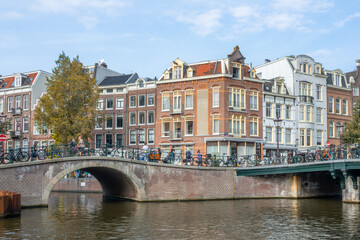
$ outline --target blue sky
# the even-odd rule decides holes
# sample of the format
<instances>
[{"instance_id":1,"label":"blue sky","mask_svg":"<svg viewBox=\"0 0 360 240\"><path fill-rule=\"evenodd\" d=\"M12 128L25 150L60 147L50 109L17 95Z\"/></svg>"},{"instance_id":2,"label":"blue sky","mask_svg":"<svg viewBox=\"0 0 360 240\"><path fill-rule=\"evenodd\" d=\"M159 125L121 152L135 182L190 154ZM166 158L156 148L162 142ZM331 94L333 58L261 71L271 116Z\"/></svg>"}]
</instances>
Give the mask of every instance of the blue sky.
<instances>
[{"instance_id":1,"label":"blue sky","mask_svg":"<svg viewBox=\"0 0 360 240\"><path fill-rule=\"evenodd\" d=\"M138 72L141 77L159 77L172 61L178 57L188 63L214 59L225 58L232 50L237 44L248 62L257 65L262 64L265 59L274 59L289 55L308 54L330 70L339 68L346 72L355 70L355 59L360 59L360 0L344 1L318 0L288 0L242 1L224 0L220 1L204 0L153 1L101 0L0 0L0 74L5 75L33 70L51 71L61 51L72 57L79 55L81 60L86 66L104 59L109 68L124 73Z\"/></svg>"}]
</instances>

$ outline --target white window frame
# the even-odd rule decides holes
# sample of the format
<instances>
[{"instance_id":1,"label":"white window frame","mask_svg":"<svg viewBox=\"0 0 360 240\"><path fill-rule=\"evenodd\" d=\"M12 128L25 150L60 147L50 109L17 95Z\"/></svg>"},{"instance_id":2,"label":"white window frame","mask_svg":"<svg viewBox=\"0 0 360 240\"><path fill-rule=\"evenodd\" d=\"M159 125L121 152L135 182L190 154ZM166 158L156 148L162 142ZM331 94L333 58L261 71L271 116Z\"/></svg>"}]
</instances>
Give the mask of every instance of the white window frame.
<instances>
[{"instance_id":1,"label":"white window frame","mask_svg":"<svg viewBox=\"0 0 360 240\"><path fill-rule=\"evenodd\" d=\"M110 115L106 115L105 118L105 129L113 129L114 123L114 118L112 114L108 114ZM108 120L109 119L111 118L112 119L111 122L112 122L111 127L109 127L107 126Z\"/></svg>"},{"instance_id":2,"label":"white window frame","mask_svg":"<svg viewBox=\"0 0 360 240\"><path fill-rule=\"evenodd\" d=\"M129 108L136 108L136 104L137 106L136 101L136 95L133 95L129 96ZM133 106L132 104L132 100L135 100L135 104Z\"/></svg>"},{"instance_id":3,"label":"white window frame","mask_svg":"<svg viewBox=\"0 0 360 240\"><path fill-rule=\"evenodd\" d=\"M147 94L147 106L155 106L155 94ZM149 99L153 98L151 99L153 99L153 104L149 104Z\"/></svg>"},{"instance_id":4,"label":"white window frame","mask_svg":"<svg viewBox=\"0 0 360 240\"><path fill-rule=\"evenodd\" d=\"M107 98L106 99L106 110L109 110L114 109L114 99L111 97ZM112 99L110 100L112 100L112 107L108 107L108 100Z\"/></svg>"},{"instance_id":5,"label":"white window frame","mask_svg":"<svg viewBox=\"0 0 360 240\"><path fill-rule=\"evenodd\" d=\"M146 95L145 94L142 94L138 95L138 106L139 108L143 108L146 107ZM144 105L140 105L140 97L143 97Z\"/></svg>"},{"instance_id":6,"label":"white window frame","mask_svg":"<svg viewBox=\"0 0 360 240\"><path fill-rule=\"evenodd\" d=\"M155 129L151 128L150 128L148 129L147 130L147 145L154 145L155 143ZM152 131L153 131L153 140L151 143L150 140L148 139L150 139L149 135L150 136L149 132Z\"/></svg>"},{"instance_id":7,"label":"white window frame","mask_svg":"<svg viewBox=\"0 0 360 240\"><path fill-rule=\"evenodd\" d=\"M124 98L122 97L117 97L116 100L116 109L123 109L124 107Z\"/></svg>"},{"instance_id":8,"label":"white window frame","mask_svg":"<svg viewBox=\"0 0 360 240\"><path fill-rule=\"evenodd\" d=\"M123 114L118 114L116 115L116 119L115 128L118 129L123 129L124 125L124 118ZM117 125L118 121L118 118L121 117L122 119L122 127L118 127L118 123Z\"/></svg>"},{"instance_id":9,"label":"white window frame","mask_svg":"<svg viewBox=\"0 0 360 240\"><path fill-rule=\"evenodd\" d=\"M22 131L25 133L27 133L29 129L29 118L28 117L24 117L23 120L23 124ZM25 125L27 122L27 130L25 130Z\"/></svg>"},{"instance_id":10,"label":"white window frame","mask_svg":"<svg viewBox=\"0 0 360 240\"><path fill-rule=\"evenodd\" d=\"M153 110L147 112L147 125L154 125L155 123L155 111L151 111ZM149 118L150 113L153 113L153 119L154 121L153 122L149 122L150 116Z\"/></svg>"},{"instance_id":11,"label":"white window frame","mask_svg":"<svg viewBox=\"0 0 360 240\"><path fill-rule=\"evenodd\" d=\"M220 105L220 95L219 97L220 91L220 87L218 86L214 87L212 89L212 107L214 108L218 108Z\"/></svg>"},{"instance_id":12,"label":"white window frame","mask_svg":"<svg viewBox=\"0 0 360 240\"><path fill-rule=\"evenodd\" d=\"M129 145L136 145L137 141L137 133L135 129L130 129L129 132ZM131 139L134 134L135 138L135 142L133 143L132 144Z\"/></svg>"},{"instance_id":13,"label":"white window frame","mask_svg":"<svg viewBox=\"0 0 360 240\"><path fill-rule=\"evenodd\" d=\"M29 100L30 98L28 94L24 95L23 96L23 110L28 110L29 108Z\"/></svg>"},{"instance_id":14,"label":"white window frame","mask_svg":"<svg viewBox=\"0 0 360 240\"><path fill-rule=\"evenodd\" d=\"M104 99L102 98L100 98L97 103L97 109L99 110L103 110L104 106L103 103L104 105Z\"/></svg>"},{"instance_id":15,"label":"white window frame","mask_svg":"<svg viewBox=\"0 0 360 240\"><path fill-rule=\"evenodd\" d=\"M144 111L139 111L138 114L138 125L145 125L146 123L146 112ZM142 124L140 121L140 116L143 115L144 116L144 120Z\"/></svg>"},{"instance_id":16,"label":"white window frame","mask_svg":"<svg viewBox=\"0 0 360 240\"><path fill-rule=\"evenodd\" d=\"M130 112L129 115L129 126L136 126L136 112ZM131 122L131 118L133 114L134 116L135 122L133 123Z\"/></svg>"}]
</instances>

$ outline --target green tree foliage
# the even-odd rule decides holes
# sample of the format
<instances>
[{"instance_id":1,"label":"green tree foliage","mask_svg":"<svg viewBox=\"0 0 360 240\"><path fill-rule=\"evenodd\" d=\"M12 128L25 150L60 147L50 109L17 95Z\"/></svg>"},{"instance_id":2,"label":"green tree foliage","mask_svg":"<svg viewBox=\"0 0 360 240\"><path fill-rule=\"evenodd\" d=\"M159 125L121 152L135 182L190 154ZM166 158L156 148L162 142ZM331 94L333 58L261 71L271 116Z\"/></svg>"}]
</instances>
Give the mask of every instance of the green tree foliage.
<instances>
[{"instance_id":1,"label":"green tree foliage","mask_svg":"<svg viewBox=\"0 0 360 240\"><path fill-rule=\"evenodd\" d=\"M360 143L360 100L359 100L356 105L353 109L353 113L352 120L351 122L345 123L345 128L344 128L342 133L341 136L342 143Z\"/></svg>"},{"instance_id":2,"label":"green tree foliage","mask_svg":"<svg viewBox=\"0 0 360 240\"><path fill-rule=\"evenodd\" d=\"M46 83L47 87L47 92L40 99L39 105L35 110L34 119L41 132L44 129L52 129L54 142L63 144L70 142L72 137L77 138L80 134L86 142L91 136L91 132L95 125L95 118L97 114L96 105L99 98L99 90L94 78L86 71L78 56L72 60L62 52L56 62L56 67L52 70L53 74L52 77L48 78Z\"/></svg>"}]
</instances>

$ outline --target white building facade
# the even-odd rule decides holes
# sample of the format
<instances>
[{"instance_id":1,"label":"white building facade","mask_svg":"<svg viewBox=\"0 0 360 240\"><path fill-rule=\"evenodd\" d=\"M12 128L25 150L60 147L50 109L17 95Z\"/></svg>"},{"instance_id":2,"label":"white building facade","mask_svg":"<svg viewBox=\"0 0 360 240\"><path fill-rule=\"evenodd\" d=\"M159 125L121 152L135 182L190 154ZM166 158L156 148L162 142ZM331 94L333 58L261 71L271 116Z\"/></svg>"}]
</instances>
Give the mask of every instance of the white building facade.
<instances>
[{"instance_id":1,"label":"white building facade","mask_svg":"<svg viewBox=\"0 0 360 240\"><path fill-rule=\"evenodd\" d=\"M258 77L264 79L271 79L281 77L283 78L289 94L295 97L295 102L293 106L295 123L294 129L295 133L295 139L294 143L297 147L297 150L302 153L309 152L314 152L316 149L325 147L327 140L327 116L326 77L322 65L314 61L314 59L306 55L284 57L273 61L267 61L265 64L255 67Z\"/></svg>"}]
</instances>

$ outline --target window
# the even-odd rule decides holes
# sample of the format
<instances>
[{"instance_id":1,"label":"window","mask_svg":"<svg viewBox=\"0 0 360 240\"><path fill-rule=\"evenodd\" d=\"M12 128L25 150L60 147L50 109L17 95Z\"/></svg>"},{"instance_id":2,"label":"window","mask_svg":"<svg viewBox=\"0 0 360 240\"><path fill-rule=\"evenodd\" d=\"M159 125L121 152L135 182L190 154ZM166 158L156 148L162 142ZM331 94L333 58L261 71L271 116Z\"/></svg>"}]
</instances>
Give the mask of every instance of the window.
<instances>
[{"instance_id":1,"label":"window","mask_svg":"<svg viewBox=\"0 0 360 240\"><path fill-rule=\"evenodd\" d=\"M239 109L245 109L246 104L245 95L245 89L235 88L230 88L229 91L229 107L231 107Z\"/></svg>"},{"instance_id":2,"label":"window","mask_svg":"<svg viewBox=\"0 0 360 240\"><path fill-rule=\"evenodd\" d=\"M353 96L359 96L359 88L355 86L354 88L353 86Z\"/></svg>"},{"instance_id":3,"label":"window","mask_svg":"<svg viewBox=\"0 0 360 240\"><path fill-rule=\"evenodd\" d=\"M258 136L258 118L256 117L250 117L250 136Z\"/></svg>"},{"instance_id":4,"label":"window","mask_svg":"<svg viewBox=\"0 0 360 240\"><path fill-rule=\"evenodd\" d=\"M191 70L189 70L187 74L187 77L193 77L193 71Z\"/></svg>"},{"instance_id":5,"label":"window","mask_svg":"<svg viewBox=\"0 0 360 240\"><path fill-rule=\"evenodd\" d=\"M241 135L246 135L246 131L245 127L246 117L242 117L241 120L241 129L240 129L241 131Z\"/></svg>"},{"instance_id":6,"label":"window","mask_svg":"<svg viewBox=\"0 0 360 240\"><path fill-rule=\"evenodd\" d=\"M305 146L305 129L300 129L300 146Z\"/></svg>"},{"instance_id":7,"label":"window","mask_svg":"<svg viewBox=\"0 0 360 240\"><path fill-rule=\"evenodd\" d=\"M20 118L15 118L14 121L15 119L14 125L15 123L15 131L20 131L21 130L20 125L21 127L21 122Z\"/></svg>"},{"instance_id":8,"label":"window","mask_svg":"<svg viewBox=\"0 0 360 240\"><path fill-rule=\"evenodd\" d=\"M23 148L25 152L28 152L28 144L29 140L27 139L23 139L22 145L22 149Z\"/></svg>"},{"instance_id":9,"label":"window","mask_svg":"<svg viewBox=\"0 0 360 240\"><path fill-rule=\"evenodd\" d=\"M29 108L29 95L24 95L23 98L23 110L28 110Z\"/></svg>"},{"instance_id":10,"label":"window","mask_svg":"<svg viewBox=\"0 0 360 240\"><path fill-rule=\"evenodd\" d=\"M330 121L329 124L329 137L334 137L334 122Z\"/></svg>"},{"instance_id":11,"label":"window","mask_svg":"<svg viewBox=\"0 0 360 240\"><path fill-rule=\"evenodd\" d=\"M282 91L283 84L280 82L276 84L276 92L280 94L284 93L283 92L283 89Z\"/></svg>"},{"instance_id":12,"label":"window","mask_svg":"<svg viewBox=\"0 0 360 240\"><path fill-rule=\"evenodd\" d=\"M312 120L312 107L310 106L306 106L306 120L307 122L311 122Z\"/></svg>"},{"instance_id":13,"label":"window","mask_svg":"<svg viewBox=\"0 0 360 240\"><path fill-rule=\"evenodd\" d=\"M169 79L169 74L170 73L166 72L164 78L165 79Z\"/></svg>"},{"instance_id":14,"label":"window","mask_svg":"<svg viewBox=\"0 0 360 240\"><path fill-rule=\"evenodd\" d=\"M340 86L340 76L338 75L336 75L336 83L335 81L336 85L336 86Z\"/></svg>"},{"instance_id":15,"label":"window","mask_svg":"<svg viewBox=\"0 0 360 240\"><path fill-rule=\"evenodd\" d=\"M7 122L8 129L12 129L13 127L13 123L12 118L9 118L8 117ZM39 134L38 132L37 134ZM34 134L35 136L35 133Z\"/></svg>"},{"instance_id":16,"label":"window","mask_svg":"<svg viewBox=\"0 0 360 240\"><path fill-rule=\"evenodd\" d=\"M316 73L319 74L320 74L320 67L316 67Z\"/></svg>"},{"instance_id":17,"label":"window","mask_svg":"<svg viewBox=\"0 0 360 240\"><path fill-rule=\"evenodd\" d=\"M129 141L130 145L135 145L136 143L136 130L130 130L129 139Z\"/></svg>"},{"instance_id":18,"label":"window","mask_svg":"<svg viewBox=\"0 0 360 240\"><path fill-rule=\"evenodd\" d=\"M116 117L116 128L123 128L123 115L122 114L118 114Z\"/></svg>"},{"instance_id":19,"label":"window","mask_svg":"<svg viewBox=\"0 0 360 240\"><path fill-rule=\"evenodd\" d=\"M136 113L135 112L131 112L129 115L129 125L131 126L136 125Z\"/></svg>"},{"instance_id":20,"label":"window","mask_svg":"<svg viewBox=\"0 0 360 240\"><path fill-rule=\"evenodd\" d=\"M193 109L193 90L186 90L185 93L185 108L188 109Z\"/></svg>"},{"instance_id":21,"label":"window","mask_svg":"<svg viewBox=\"0 0 360 240\"><path fill-rule=\"evenodd\" d=\"M267 101L266 106L266 117L267 117L271 118L272 116L272 103L268 103Z\"/></svg>"},{"instance_id":22,"label":"window","mask_svg":"<svg viewBox=\"0 0 360 240\"><path fill-rule=\"evenodd\" d=\"M341 130L342 126L340 122L337 122L336 125L336 138L339 138L341 133Z\"/></svg>"},{"instance_id":23,"label":"window","mask_svg":"<svg viewBox=\"0 0 360 240\"><path fill-rule=\"evenodd\" d=\"M113 109L113 98L106 98L106 109Z\"/></svg>"},{"instance_id":24,"label":"window","mask_svg":"<svg viewBox=\"0 0 360 240\"><path fill-rule=\"evenodd\" d=\"M322 86L321 85L317 85L316 88L316 92L317 90L316 95L317 100L322 100Z\"/></svg>"},{"instance_id":25,"label":"window","mask_svg":"<svg viewBox=\"0 0 360 240\"><path fill-rule=\"evenodd\" d=\"M139 146L141 143L141 145L145 144L145 130L143 129L139 130L138 131L138 138L139 144L138 142Z\"/></svg>"},{"instance_id":26,"label":"window","mask_svg":"<svg viewBox=\"0 0 360 240\"><path fill-rule=\"evenodd\" d=\"M299 92L300 90L300 95L305 96L309 96L313 95L311 93L311 83L304 82L300 82L299 88L300 86Z\"/></svg>"},{"instance_id":27,"label":"window","mask_svg":"<svg viewBox=\"0 0 360 240\"><path fill-rule=\"evenodd\" d=\"M103 125L103 121L102 116L100 116L100 115L96 117L96 122L95 129L102 129Z\"/></svg>"},{"instance_id":28,"label":"window","mask_svg":"<svg viewBox=\"0 0 360 240\"><path fill-rule=\"evenodd\" d=\"M108 128L113 128L113 116L111 115L107 115L106 118L106 124L105 128L110 129Z\"/></svg>"},{"instance_id":29,"label":"window","mask_svg":"<svg viewBox=\"0 0 360 240\"><path fill-rule=\"evenodd\" d=\"M148 129L147 143L150 145L154 144L154 133L155 133L154 129Z\"/></svg>"},{"instance_id":30,"label":"window","mask_svg":"<svg viewBox=\"0 0 360 240\"><path fill-rule=\"evenodd\" d=\"M136 96L130 96L130 101L129 105L130 103L129 107L132 108L136 107Z\"/></svg>"},{"instance_id":31,"label":"window","mask_svg":"<svg viewBox=\"0 0 360 240\"><path fill-rule=\"evenodd\" d=\"M328 105L329 111L329 113L334 113L334 101L333 97L329 97L329 102L328 100L329 107Z\"/></svg>"},{"instance_id":32,"label":"window","mask_svg":"<svg viewBox=\"0 0 360 240\"><path fill-rule=\"evenodd\" d=\"M340 102L341 102L340 98L336 98L335 109L336 110L336 114L340 114L341 113L340 110Z\"/></svg>"},{"instance_id":33,"label":"window","mask_svg":"<svg viewBox=\"0 0 360 240\"><path fill-rule=\"evenodd\" d=\"M14 149L20 148L21 147L20 144L20 140L15 140L14 143ZM42 141L42 143L45 142L45 147L46 145L46 141Z\"/></svg>"},{"instance_id":34,"label":"window","mask_svg":"<svg viewBox=\"0 0 360 240\"><path fill-rule=\"evenodd\" d=\"M95 142L95 147L97 148L101 148L102 146L102 135L100 134L96 134L95 139L96 139Z\"/></svg>"},{"instance_id":35,"label":"window","mask_svg":"<svg viewBox=\"0 0 360 240\"><path fill-rule=\"evenodd\" d=\"M282 132L283 130L280 126L278 129L278 139L279 143L283 143L283 140L282 135L283 135Z\"/></svg>"},{"instance_id":36,"label":"window","mask_svg":"<svg viewBox=\"0 0 360 240\"><path fill-rule=\"evenodd\" d=\"M116 134L116 147L118 148L123 146L123 135L121 134Z\"/></svg>"},{"instance_id":37,"label":"window","mask_svg":"<svg viewBox=\"0 0 360 240\"><path fill-rule=\"evenodd\" d=\"M123 109L124 105L124 99L122 98L116 98L116 109Z\"/></svg>"},{"instance_id":38,"label":"window","mask_svg":"<svg viewBox=\"0 0 360 240\"><path fill-rule=\"evenodd\" d=\"M148 94L147 97L147 105L150 106L154 106L155 104L155 98L154 94Z\"/></svg>"},{"instance_id":39,"label":"window","mask_svg":"<svg viewBox=\"0 0 360 240\"><path fill-rule=\"evenodd\" d=\"M213 134L219 134L220 117L219 115L218 115L213 115Z\"/></svg>"},{"instance_id":40,"label":"window","mask_svg":"<svg viewBox=\"0 0 360 240\"><path fill-rule=\"evenodd\" d=\"M291 120L292 118L292 109L291 105L286 105L285 117L287 120Z\"/></svg>"},{"instance_id":41,"label":"window","mask_svg":"<svg viewBox=\"0 0 360 240\"><path fill-rule=\"evenodd\" d=\"M106 146L111 147L112 147L113 141L112 142L113 138L112 140L112 134L107 134L105 135L106 139L105 140Z\"/></svg>"},{"instance_id":42,"label":"window","mask_svg":"<svg viewBox=\"0 0 360 240\"><path fill-rule=\"evenodd\" d=\"M155 112L153 111L148 111L148 115L147 122L148 120L147 124L154 124L155 122L155 115L154 117Z\"/></svg>"},{"instance_id":43,"label":"window","mask_svg":"<svg viewBox=\"0 0 360 240\"><path fill-rule=\"evenodd\" d=\"M173 108L174 112L177 111L181 111L181 92L179 91L174 91L173 96Z\"/></svg>"},{"instance_id":44,"label":"window","mask_svg":"<svg viewBox=\"0 0 360 240\"><path fill-rule=\"evenodd\" d=\"M21 86L21 77L20 76L16 76L15 79L15 87Z\"/></svg>"},{"instance_id":45,"label":"window","mask_svg":"<svg viewBox=\"0 0 360 240\"><path fill-rule=\"evenodd\" d=\"M10 112L12 110L13 106L13 97L8 97L8 112Z\"/></svg>"},{"instance_id":46,"label":"window","mask_svg":"<svg viewBox=\"0 0 360 240\"><path fill-rule=\"evenodd\" d=\"M316 123L322 124L323 123L322 116L322 108L317 108L316 111Z\"/></svg>"},{"instance_id":47,"label":"window","mask_svg":"<svg viewBox=\"0 0 360 240\"><path fill-rule=\"evenodd\" d=\"M219 107L219 87L213 87L213 107Z\"/></svg>"},{"instance_id":48,"label":"window","mask_svg":"<svg viewBox=\"0 0 360 240\"><path fill-rule=\"evenodd\" d=\"M99 99L97 104L97 108L98 110L102 110L103 108L103 99Z\"/></svg>"},{"instance_id":49,"label":"window","mask_svg":"<svg viewBox=\"0 0 360 240\"><path fill-rule=\"evenodd\" d=\"M15 107L16 109L21 107L21 96L15 96Z\"/></svg>"},{"instance_id":50,"label":"window","mask_svg":"<svg viewBox=\"0 0 360 240\"><path fill-rule=\"evenodd\" d=\"M123 88L117 88L117 92L123 92Z\"/></svg>"},{"instance_id":51,"label":"window","mask_svg":"<svg viewBox=\"0 0 360 240\"><path fill-rule=\"evenodd\" d=\"M312 146L312 130L310 129L306 129L306 145L308 146Z\"/></svg>"},{"instance_id":52,"label":"window","mask_svg":"<svg viewBox=\"0 0 360 240\"><path fill-rule=\"evenodd\" d=\"M343 99L343 104L342 105L343 111L343 115L348 115L348 109L347 111L348 105L348 101L345 99Z\"/></svg>"},{"instance_id":53,"label":"window","mask_svg":"<svg viewBox=\"0 0 360 240\"><path fill-rule=\"evenodd\" d=\"M323 131L319 130L317 130L316 140L317 138L316 143L316 145L320 146L323 145L322 142L322 137Z\"/></svg>"},{"instance_id":54,"label":"window","mask_svg":"<svg viewBox=\"0 0 360 240\"><path fill-rule=\"evenodd\" d=\"M141 125L145 125L145 112L138 112L138 116L139 120L138 118L138 124Z\"/></svg>"},{"instance_id":55,"label":"window","mask_svg":"<svg viewBox=\"0 0 360 240\"><path fill-rule=\"evenodd\" d=\"M169 123L170 119L168 118L164 118L160 121L162 121L162 131L161 136L164 137L169 137L170 135L170 121Z\"/></svg>"},{"instance_id":56,"label":"window","mask_svg":"<svg viewBox=\"0 0 360 240\"><path fill-rule=\"evenodd\" d=\"M299 108L299 115L300 121L305 121L305 109L304 105L300 105Z\"/></svg>"},{"instance_id":57,"label":"window","mask_svg":"<svg viewBox=\"0 0 360 240\"><path fill-rule=\"evenodd\" d=\"M7 140L7 150L8 152L11 148L12 150L13 145L12 147L12 140ZM37 142L39 141L35 141L33 142Z\"/></svg>"},{"instance_id":58,"label":"window","mask_svg":"<svg viewBox=\"0 0 360 240\"><path fill-rule=\"evenodd\" d=\"M191 117L185 117L185 135L191 135L189 136L193 135L193 118Z\"/></svg>"},{"instance_id":59,"label":"window","mask_svg":"<svg viewBox=\"0 0 360 240\"><path fill-rule=\"evenodd\" d=\"M23 132L28 132L29 126L29 118L28 117L24 117L23 120Z\"/></svg>"},{"instance_id":60,"label":"window","mask_svg":"<svg viewBox=\"0 0 360 240\"><path fill-rule=\"evenodd\" d=\"M266 142L271 143L273 142L272 131L273 133L272 128L273 127L266 127Z\"/></svg>"},{"instance_id":61,"label":"window","mask_svg":"<svg viewBox=\"0 0 360 240\"><path fill-rule=\"evenodd\" d=\"M138 83L138 88L144 88L144 81L140 80Z\"/></svg>"},{"instance_id":62,"label":"window","mask_svg":"<svg viewBox=\"0 0 360 240\"><path fill-rule=\"evenodd\" d=\"M0 98L0 113L3 113L4 111L4 98Z\"/></svg>"},{"instance_id":63,"label":"window","mask_svg":"<svg viewBox=\"0 0 360 240\"><path fill-rule=\"evenodd\" d=\"M229 120L229 133L231 133L235 136L240 136L241 128L241 120L242 116L236 115L232 115L230 119Z\"/></svg>"},{"instance_id":64,"label":"window","mask_svg":"<svg viewBox=\"0 0 360 240\"><path fill-rule=\"evenodd\" d=\"M291 144L292 142L292 129L288 128L286 129L285 130L285 143L287 144Z\"/></svg>"},{"instance_id":65,"label":"window","mask_svg":"<svg viewBox=\"0 0 360 240\"><path fill-rule=\"evenodd\" d=\"M169 111L170 107L170 98L169 93L162 93L162 111Z\"/></svg>"},{"instance_id":66,"label":"window","mask_svg":"<svg viewBox=\"0 0 360 240\"><path fill-rule=\"evenodd\" d=\"M258 92L256 91L250 91L250 109L254 110L258 110Z\"/></svg>"},{"instance_id":67,"label":"window","mask_svg":"<svg viewBox=\"0 0 360 240\"><path fill-rule=\"evenodd\" d=\"M113 91L113 89L107 89L106 92L108 93L112 93Z\"/></svg>"},{"instance_id":68,"label":"window","mask_svg":"<svg viewBox=\"0 0 360 240\"><path fill-rule=\"evenodd\" d=\"M282 105L280 104L276 104L276 118L282 119L280 118L282 118Z\"/></svg>"},{"instance_id":69,"label":"window","mask_svg":"<svg viewBox=\"0 0 360 240\"><path fill-rule=\"evenodd\" d=\"M139 95L139 105L138 103L139 107L145 107L145 95Z\"/></svg>"},{"instance_id":70,"label":"window","mask_svg":"<svg viewBox=\"0 0 360 240\"><path fill-rule=\"evenodd\" d=\"M181 66L175 66L174 69L174 79L178 79L182 77L181 74Z\"/></svg>"}]
</instances>

